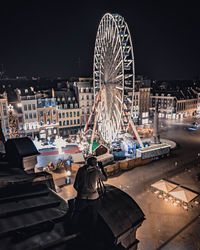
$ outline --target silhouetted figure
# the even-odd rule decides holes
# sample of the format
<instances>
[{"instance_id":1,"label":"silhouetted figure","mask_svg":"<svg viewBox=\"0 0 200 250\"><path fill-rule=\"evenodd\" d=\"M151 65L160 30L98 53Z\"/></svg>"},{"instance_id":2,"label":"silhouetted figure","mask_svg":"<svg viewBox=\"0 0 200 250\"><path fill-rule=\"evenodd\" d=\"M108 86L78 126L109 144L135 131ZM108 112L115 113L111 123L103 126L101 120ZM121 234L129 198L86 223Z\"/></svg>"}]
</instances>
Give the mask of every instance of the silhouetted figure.
<instances>
[{"instance_id":1,"label":"silhouetted figure","mask_svg":"<svg viewBox=\"0 0 200 250\"><path fill-rule=\"evenodd\" d=\"M97 188L97 183L100 179L100 181L107 181L107 176L102 165L103 164L98 164L100 166L97 166L97 160L96 157L90 157L85 165L78 170L77 174L75 179L74 186L77 192L77 196L75 202L75 206L72 217L73 223L75 227L79 226L78 230L82 230L87 233L88 229L90 232L95 229L98 215L97 212L99 201L99 194Z\"/></svg>"}]
</instances>

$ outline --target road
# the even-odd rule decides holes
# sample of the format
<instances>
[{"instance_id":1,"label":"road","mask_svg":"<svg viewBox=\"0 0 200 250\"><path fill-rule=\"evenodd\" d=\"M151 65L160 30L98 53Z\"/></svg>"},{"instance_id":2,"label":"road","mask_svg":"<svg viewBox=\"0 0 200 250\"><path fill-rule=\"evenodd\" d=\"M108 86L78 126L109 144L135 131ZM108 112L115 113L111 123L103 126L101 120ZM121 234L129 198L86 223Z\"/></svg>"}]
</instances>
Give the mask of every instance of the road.
<instances>
[{"instance_id":1,"label":"road","mask_svg":"<svg viewBox=\"0 0 200 250\"><path fill-rule=\"evenodd\" d=\"M117 186L129 194L138 204L142 209L146 217L145 221L137 233L137 237L140 241L139 250L157 249L161 247L160 249L177 250L189 249L193 250L200 249L200 248L194 244L199 244L200 233L197 233L196 227L199 227L199 212L194 209L188 212L185 211L181 208L175 208L170 204L166 204L164 200L159 200L156 196L149 191L151 184L163 178L178 180L181 185L186 184L188 187L200 192L199 186L195 185L192 180L182 178L178 178L177 174L182 173L189 177L189 173L185 172L185 168L191 168L196 166L197 155L200 151L200 129L195 131L188 131L188 124L184 122L163 121L162 124L161 138L165 138L176 141L178 145L177 149L173 151L170 157L157 161L155 161L150 164L136 168L130 171L123 173L121 176L109 179L107 183ZM188 230L187 225L191 225ZM175 164L177 161L177 167ZM191 224L194 219L194 222Z\"/></svg>"},{"instance_id":2,"label":"road","mask_svg":"<svg viewBox=\"0 0 200 250\"><path fill-rule=\"evenodd\" d=\"M124 173L117 177L109 178L107 183L118 187L129 194L138 204L144 212L146 219L142 226L137 230L137 237L140 241L139 246L139 250L144 250L159 249L177 250L188 249L186 246L190 246L190 250L200 249L196 244L199 244L200 233L196 233L196 229L199 225L198 216L199 212L195 209L189 211L185 211L180 207L174 207L162 200L159 200L150 190L150 185L164 177L170 179L176 178L180 182L185 182L180 184L188 184L190 188L200 192L199 188L193 181L193 176L190 180L184 177L192 176L190 172L186 172L185 169L196 166L197 155L200 151L200 129L194 131L190 131L187 129L189 124L183 121L161 121L161 138L164 138L176 141L178 145L178 148L174 150L169 158L165 158L161 160L152 162L150 164L138 167ZM71 185L64 188L61 194L63 198L68 199L74 197L76 193ZM183 178L179 178L177 177L180 172L184 174ZM193 237L187 236L192 235Z\"/></svg>"}]
</instances>

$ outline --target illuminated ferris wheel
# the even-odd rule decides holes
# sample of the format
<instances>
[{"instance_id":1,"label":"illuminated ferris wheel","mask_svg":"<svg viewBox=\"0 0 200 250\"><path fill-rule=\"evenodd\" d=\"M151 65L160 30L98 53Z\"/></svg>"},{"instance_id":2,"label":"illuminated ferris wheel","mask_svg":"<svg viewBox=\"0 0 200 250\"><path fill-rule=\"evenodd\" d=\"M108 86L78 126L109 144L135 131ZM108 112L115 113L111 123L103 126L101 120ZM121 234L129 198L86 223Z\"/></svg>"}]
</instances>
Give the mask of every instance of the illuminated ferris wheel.
<instances>
[{"instance_id":1,"label":"illuminated ferris wheel","mask_svg":"<svg viewBox=\"0 0 200 250\"><path fill-rule=\"evenodd\" d=\"M100 96L101 100L98 107L98 115L97 122L98 130L105 141L109 143L115 140L120 130L127 131L131 118L133 107L133 100L135 81L134 56L132 42L128 26L123 17L117 14L111 14L107 13L102 18L99 25L96 38L94 54L93 77L94 94L96 98Z\"/></svg>"}]
</instances>

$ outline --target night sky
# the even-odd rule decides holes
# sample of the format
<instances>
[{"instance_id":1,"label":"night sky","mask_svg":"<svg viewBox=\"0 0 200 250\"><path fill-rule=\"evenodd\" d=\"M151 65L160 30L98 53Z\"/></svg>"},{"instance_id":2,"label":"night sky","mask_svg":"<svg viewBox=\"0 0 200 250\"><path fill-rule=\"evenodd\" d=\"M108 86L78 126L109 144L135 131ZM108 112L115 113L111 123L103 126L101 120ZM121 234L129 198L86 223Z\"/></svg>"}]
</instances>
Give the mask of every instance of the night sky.
<instances>
[{"instance_id":1,"label":"night sky","mask_svg":"<svg viewBox=\"0 0 200 250\"><path fill-rule=\"evenodd\" d=\"M1 3L0 10L1 35L0 36L0 61L9 76L24 75L31 76L35 75L55 77L59 76L63 77L78 76L92 76L93 53L97 28L102 16L107 12L114 13L118 13L124 17L128 24L132 36L135 58L136 74L141 74L149 77L153 79L164 79L168 80L179 79L194 79L200 76L200 16L197 1L192 0L188 1L170 0L166 1L148 0L128 1L124 0L118 1L101 0L97 1L79 1L71 0L59 1L33 0L19 1L5 1Z\"/></svg>"}]
</instances>

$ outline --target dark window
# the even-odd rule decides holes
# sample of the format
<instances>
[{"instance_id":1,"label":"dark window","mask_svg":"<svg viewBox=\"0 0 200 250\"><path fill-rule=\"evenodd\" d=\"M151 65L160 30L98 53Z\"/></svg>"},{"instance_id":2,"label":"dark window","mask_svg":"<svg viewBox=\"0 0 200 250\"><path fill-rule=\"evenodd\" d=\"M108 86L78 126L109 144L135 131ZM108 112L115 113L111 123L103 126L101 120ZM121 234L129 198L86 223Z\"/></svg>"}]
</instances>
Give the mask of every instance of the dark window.
<instances>
[{"instance_id":1,"label":"dark window","mask_svg":"<svg viewBox=\"0 0 200 250\"><path fill-rule=\"evenodd\" d=\"M50 111L48 111L50 110L46 111L46 115L49 116L50 116Z\"/></svg>"},{"instance_id":2,"label":"dark window","mask_svg":"<svg viewBox=\"0 0 200 250\"><path fill-rule=\"evenodd\" d=\"M67 111L66 113L66 117L69 117L69 113Z\"/></svg>"},{"instance_id":3,"label":"dark window","mask_svg":"<svg viewBox=\"0 0 200 250\"><path fill-rule=\"evenodd\" d=\"M27 105L24 105L24 110L27 111Z\"/></svg>"},{"instance_id":4,"label":"dark window","mask_svg":"<svg viewBox=\"0 0 200 250\"><path fill-rule=\"evenodd\" d=\"M61 113L59 113L59 118L61 118Z\"/></svg>"},{"instance_id":5,"label":"dark window","mask_svg":"<svg viewBox=\"0 0 200 250\"><path fill-rule=\"evenodd\" d=\"M25 114L25 119L28 119L28 114Z\"/></svg>"},{"instance_id":6,"label":"dark window","mask_svg":"<svg viewBox=\"0 0 200 250\"><path fill-rule=\"evenodd\" d=\"M56 110L53 110L53 115L56 115Z\"/></svg>"},{"instance_id":7,"label":"dark window","mask_svg":"<svg viewBox=\"0 0 200 250\"><path fill-rule=\"evenodd\" d=\"M76 117L76 112L74 112L74 117Z\"/></svg>"},{"instance_id":8,"label":"dark window","mask_svg":"<svg viewBox=\"0 0 200 250\"><path fill-rule=\"evenodd\" d=\"M32 119L32 113L29 113L29 119Z\"/></svg>"},{"instance_id":9,"label":"dark window","mask_svg":"<svg viewBox=\"0 0 200 250\"><path fill-rule=\"evenodd\" d=\"M59 122L59 126L62 126L62 122L60 120Z\"/></svg>"},{"instance_id":10,"label":"dark window","mask_svg":"<svg viewBox=\"0 0 200 250\"><path fill-rule=\"evenodd\" d=\"M36 113L33 113L33 117L36 118Z\"/></svg>"},{"instance_id":11,"label":"dark window","mask_svg":"<svg viewBox=\"0 0 200 250\"><path fill-rule=\"evenodd\" d=\"M77 113L77 116L79 116L79 110Z\"/></svg>"},{"instance_id":12,"label":"dark window","mask_svg":"<svg viewBox=\"0 0 200 250\"><path fill-rule=\"evenodd\" d=\"M64 119L65 117L65 113L63 111L62 116Z\"/></svg>"},{"instance_id":13,"label":"dark window","mask_svg":"<svg viewBox=\"0 0 200 250\"><path fill-rule=\"evenodd\" d=\"M36 108L35 104L32 104L32 109L35 110Z\"/></svg>"},{"instance_id":14,"label":"dark window","mask_svg":"<svg viewBox=\"0 0 200 250\"><path fill-rule=\"evenodd\" d=\"M72 112L70 112L70 117L72 117Z\"/></svg>"},{"instance_id":15,"label":"dark window","mask_svg":"<svg viewBox=\"0 0 200 250\"><path fill-rule=\"evenodd\" d=\"M70 122L71 126L73 123L73 121L71 119Z\"/></svg>"},{"instance_id":16,"label":"dark window","mask_svg":"<svg viewBox=\"0 0 200 250\"><path fill-rule=\"evenodd\" d=\"M76 120L74 120L74 124L76 124Z\"/></svg>"},{"instance_id":17,"label":"dark window","mask_svg":"<svg viewBox=\"0 0 200 250\"><path fill-rule=\"evenodd\" d=\"M67 125L66 124L65 120L64 122L63 120L63 126Z\"/></svg>"},{"instance_id":18,"label":"dark window","mask_svg":"<svg viewBox=\"0 0 200 250\"><path fill-rule=\"evenodd\" d=\"M67 120L67 125L69 125L69 120Z\"/></svg>"},{"instance_id":19,"label":"dark window","mask_svg":"<svg viewBox=\"0 0 200 250\"><path fill-rule=\"evenodd\" d=\"M79 118L77 121L78 125L80 122Z\"/></svg>"},{"instance_id":20,"label":"dark window","mask_svg":"<svg viewBox=\"0 0 200 250\"><path fill-rule=\"evenodd\" d=\"M31 110L31 104L28 104L28 110Z\"/></svg>"},{"instance_id":21,"label":"dark window","mask_svg":"<svg viewBox=\"0 0 200 250\"><path fill-rule=\"evenodd\" d=\"M43 111L40 111L40 117L44 116L43 115Z\"/></svg>"}]
</instances>

